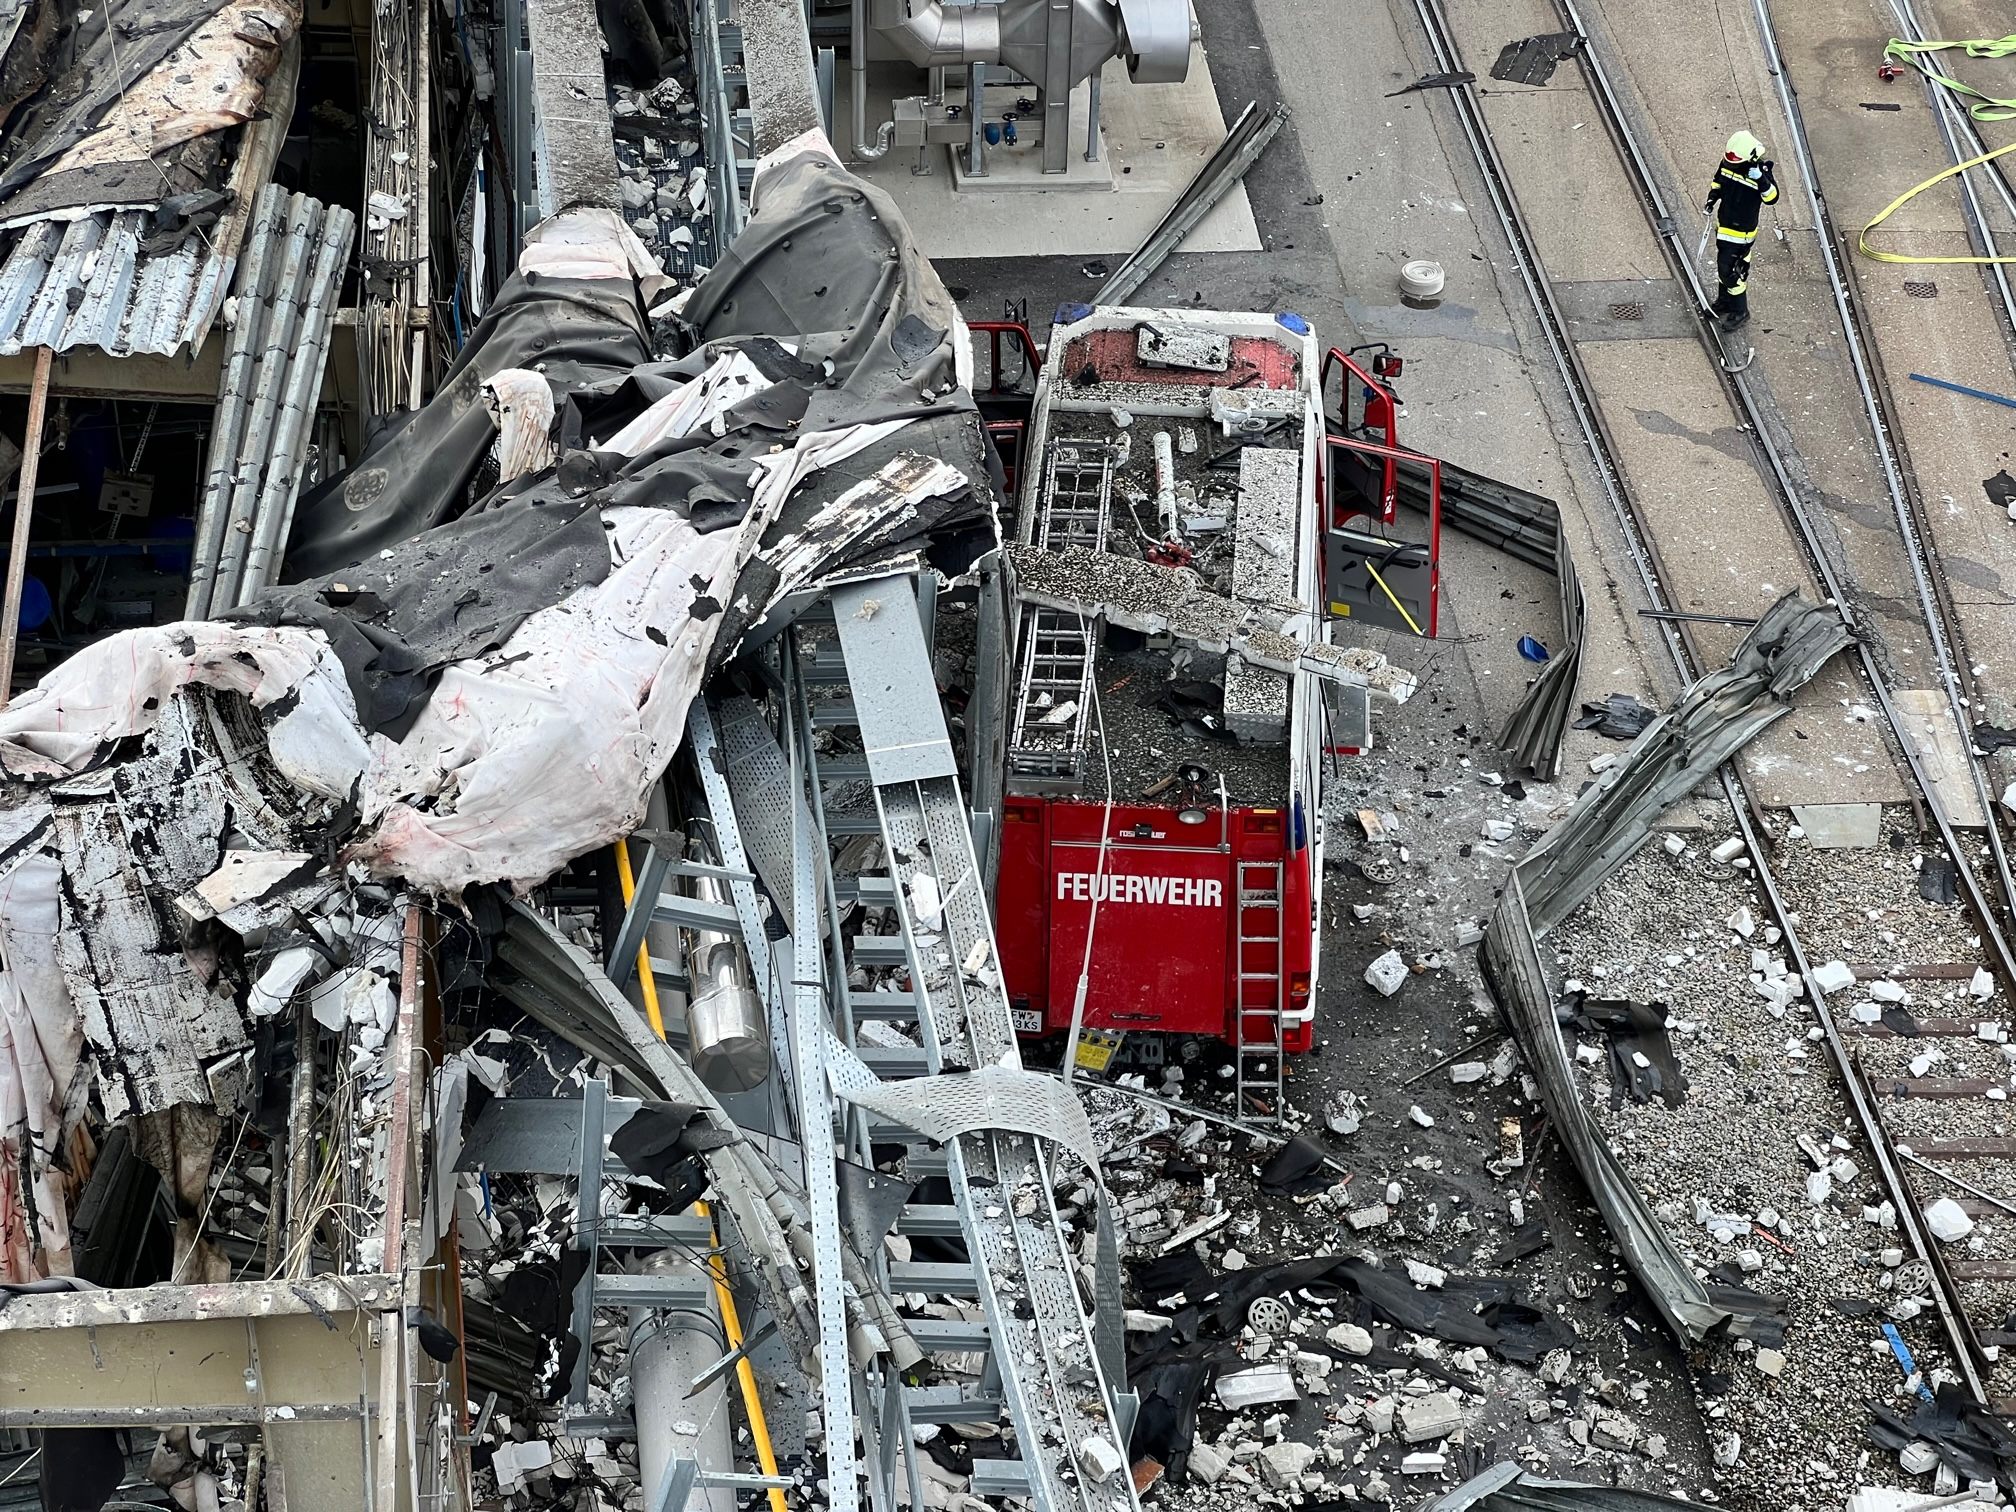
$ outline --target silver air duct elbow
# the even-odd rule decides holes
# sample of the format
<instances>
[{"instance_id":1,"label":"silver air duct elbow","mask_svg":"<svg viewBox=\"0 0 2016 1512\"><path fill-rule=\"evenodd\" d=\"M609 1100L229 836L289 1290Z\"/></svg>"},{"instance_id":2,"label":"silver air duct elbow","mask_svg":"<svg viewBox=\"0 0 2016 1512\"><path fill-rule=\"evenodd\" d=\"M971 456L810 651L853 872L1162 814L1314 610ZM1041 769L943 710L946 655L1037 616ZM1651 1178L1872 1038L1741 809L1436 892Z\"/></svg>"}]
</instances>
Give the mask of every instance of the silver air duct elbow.
<instances>
[{"instance_id":1,"label":"silver air duct elbow","mask_svg":"<svg viewBox=\"0 0 2016 1512\"><path fill-rule=\"evenodd\" d=\"M1068 36L1070 86L1096 74L1111 57L1124 57L1133 83L1180 83L1187 75L1194 28L1188 0L1072 0L1067 33L1050 13L1051 0L1005 0L999 5L945 5L936 0L853 0L851 56L854 155L870 162L887 154L895 125L885 121L872 144L867 137L867 31L871 27L905 59L920 69L1003 63L1033 82L1050 78L1049 53L1058 35Z\"/></svg>"},{"instance_id":2,"label":"silver air duct elbow","mask_svg":"<svg viewBox=\"0 0 2016 1512\"><path fill-rule=\"evenodd\" d=\"M1001 54L1000 6L984 5L944 6L936 0L871 0L871 26L907 60L919 68L954 67L998 61Z\"/></svg>"},{"instance_id":3,"label":"silver air duct elbow","mask_svg":"<svg viewBox=\"0 0 2016 1512\"><path fill-rule=\"evenodd\" d=\"M1117 6L1109 0L1072 0L1069 40L1069 81L1073 86L1098 72L1111 57L1125 57L1133 83L1179 82L1187 76L1191 42L1190 0L1126 0ZM987 7L997 15L1001 42L998 60L1032 80L1044 80L1056 24L1050 16L1048 0L1006 0L999 6Z\"/></svg>"}]
</instances>

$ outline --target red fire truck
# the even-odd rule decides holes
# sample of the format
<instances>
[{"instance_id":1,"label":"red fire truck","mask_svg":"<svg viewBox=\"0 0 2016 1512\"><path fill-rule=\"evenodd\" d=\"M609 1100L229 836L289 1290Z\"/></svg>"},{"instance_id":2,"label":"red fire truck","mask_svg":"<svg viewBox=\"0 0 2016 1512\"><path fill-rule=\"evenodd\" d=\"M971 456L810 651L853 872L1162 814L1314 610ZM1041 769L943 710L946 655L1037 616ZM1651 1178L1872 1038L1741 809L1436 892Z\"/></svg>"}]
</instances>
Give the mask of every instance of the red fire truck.
<instances>
[{"instance_id":1,"label":"red fire truck","mask_svg":"<svg viewBox=\"0 0 2016 1512\"><path fill-rule=\"evenodd\" d=\"M1224 1039L1235 1045L1241 1106L1267 1115L1279 1108L1282 1056L1310 1046L1320 954L1324 777L1332 762L1369 745L1371 704L1405 699L1412 675L1379 662L1358 682L1252 664L1245 656L1115 624L1099 612L1096 570L1078 609L1011 598L996 918L1004 972L1020 1031L1036 1037L1064 1033L1083 988L1083 1028L1112 1035L1144 1031ZM1351 625L1402 625L1432 635L1436 593L1433 545L1389 539L1397 463L1434 465L1395 448L1396 403L1381 377L1339 351L1320 369L1308 325L1294 316L1067 306L1058 313L1019 448L1014 541L1094 567L1097 553L1167 569L1174 598L1190 587L1247 605L1288 606L1282 629L1298 641L1352 642ZM1334 372L1342 382L1333 423L1325 423L1322 380Z\"/></svg>"}]
</instances>

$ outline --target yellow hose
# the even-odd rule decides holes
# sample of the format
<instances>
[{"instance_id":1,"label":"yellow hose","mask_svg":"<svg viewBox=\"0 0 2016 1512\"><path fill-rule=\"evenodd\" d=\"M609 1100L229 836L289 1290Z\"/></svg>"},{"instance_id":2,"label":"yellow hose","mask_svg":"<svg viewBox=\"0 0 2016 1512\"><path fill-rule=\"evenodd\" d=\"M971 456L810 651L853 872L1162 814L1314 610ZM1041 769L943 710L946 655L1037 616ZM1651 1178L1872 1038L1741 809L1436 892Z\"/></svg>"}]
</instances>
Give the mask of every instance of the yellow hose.
<instances>
[{"instance_id":1,"label":"yellow hose","mask_svg":"<svg viewBox=\"0 0 2016 1512\"><path fill-rule=\"evenodd\" d=\"M778 1476L779 1470L751 1361L745 1356L737 1362L736 1371L761 1470L767 1476ZM730 1350L741 1348L744 1338L735 1301L727 1285L725 1266L719 1252L718 1230L714 1238L714 1253L710 1260L717 1300ZM788 1512L788 1505L782 1488L771 1487L767 1491L771 1512ZM712 1217L707 1203L695 1202L695 1211L702 1217Z\"/></svg>"},{"instance_id":2,"label":"yellow hose","mask_svg":"<svg viewBox=\"0 0 2016 1512\"><path fill-rule=\"evenodd\" d=\"M661 1041L667 1038L650 959L648 939L640 941L635 965L650 1026ZM627 908L634 899L636 885L626 841L618 841L613 847L623 902Z\"/></svg>"},{"instance_id":3,"label":"yellow hose","mask_svg":"<svg viewBox=\"0 0 2016 1512\"><path fill-rule=\"evenodd\" d=\"M774 1477L780 1474L752 1364L746 1356L737 1362L736 1373L762 1474ZM730 1351L742 1348L744 1337L733 1295L727 1284L726 1267L720 1255L718 1231L713 1231L711 1210L704 1201L693 1204L694 1214L708 1220L713 1236L709 1267ZM647 940L640 942L636 967L649 1024L662 1041L666 1036ZM622 897L626 907L634 900L636 885L626 842L618 841L613 847ZM767 1491L771 1512L790 1512L783 1489L771 1486Z\"/></svg>"},{"instance_id":4,"label":"yellow hose","mask_svg":"<svg viewBox=\"0 0 2016 1512\"><path fill-rule=\"evenodd\" d=\"M2016 53L2016 35L2001 38L1913 43L1893 38L1886 47L1885 57L1893 57L1918 70L1929 82L1975 100L1968 112L1977 120L1995 121L2016 117L2016 99L1997 99L1954 78L1938 73L1926 61L1926 55L1958 47L1971 57L1997 59ZM1864 226L1858 240L1859 252L1877 262L1907 265L1991 265L2016 263L2016 256L1915 256L1878 250L1869 244L1869 235L1897 211L1926 190L1973 167L1988 163L2016 149L2016 142L1989 151L1938 173L1900 195Z\"/></svg>"},{"instance_id":5,"label":"yellow hose","mask_svg":"<svg viewBox=\"0 0 2016 1512\"><path fill-rule=\"evenodd\" d=\"M1364 564L1372 579L1395 609L1402 617L1416 636L1426 635L1424 631L1395 594L1375 566L1368 560Z\"/></svg>"}]
</instances>

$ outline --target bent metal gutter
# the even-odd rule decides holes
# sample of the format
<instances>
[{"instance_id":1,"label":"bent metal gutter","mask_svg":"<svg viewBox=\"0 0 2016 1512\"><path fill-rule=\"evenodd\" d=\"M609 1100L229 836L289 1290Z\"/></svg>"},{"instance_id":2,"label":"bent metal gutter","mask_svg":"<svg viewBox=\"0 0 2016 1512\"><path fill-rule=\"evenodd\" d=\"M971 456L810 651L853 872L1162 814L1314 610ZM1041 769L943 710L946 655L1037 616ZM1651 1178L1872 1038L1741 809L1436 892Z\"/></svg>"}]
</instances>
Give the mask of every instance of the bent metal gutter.
<instances>
[{"instance_id":1,"label":"bent metal gutter","mask_svg":"<svg viewBox=\"0 0 2016 1512\"><path fill-rule=\"evenodd\" d=\"M1540 951L1540 940L1599 888L1649 837L1656 820L1764 729L1790 711L1789 697L1854 640L1838 613L1787 594L1746 635L1728 666L1698 679L1576 803L1570 814L1513 867L1480 949L1482 969L1539 1085L1541 1100L1627 1260L1677 1338L1694 1343L1720 1327L1737 1336L1774 1331L1778 1305L1742 1288L1709 1286L1699 1281L1598 1127L1582 1098L1554 1009L1554 997Z\"/></svg>"}]
</instances>

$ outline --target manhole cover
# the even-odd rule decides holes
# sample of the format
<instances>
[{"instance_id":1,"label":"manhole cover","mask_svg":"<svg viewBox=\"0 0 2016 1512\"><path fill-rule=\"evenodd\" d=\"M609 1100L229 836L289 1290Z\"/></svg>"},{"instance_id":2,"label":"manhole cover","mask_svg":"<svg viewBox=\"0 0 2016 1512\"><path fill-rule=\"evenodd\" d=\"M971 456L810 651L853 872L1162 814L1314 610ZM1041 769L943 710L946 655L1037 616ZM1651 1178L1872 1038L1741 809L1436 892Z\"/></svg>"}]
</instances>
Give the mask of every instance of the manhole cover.
<instances>
[{"instance_id":1,"label":"manhole cover","mask_svg":"<svg viewBox=\"0 0 2016 1512\"><path fill-rule=\"evenodd\" d=\"M1643 318L1645 307L1642 302L1621 302L1609 304L1608 309L1609 317L1614 320L1625 321L1637 321Z\"/></svg>"},{"instance_id":2,"label":"manhole cover","mask_svg":"<svg viewBox=\"0 0 2016 1512\"><path fill-rule=\"evenodd\" d=\"M1903 283L1903 290L1907 296L1922 299L1934 298L1937 294L1937 286L1935 281L1925 280L1908 280Z\"/></svg>"},{"instance_id":3,"label":"manhole cover","mask_svg":"<svg viewBox=\"0 0 2016 1512\"><path fill-rule=\"evenodd\" d=\"M1893 1293L1899 1297L1918 1297L1928 1295L1932 1292L1933 1277L1929 1264L1913 1258L1897 1268L1894 1274Z\"/></svg>"},{"instance_id":4,"label":"manhole cover","mask_svg":"<svg viewBox=\"0 0 2016 1512\"><path fill-rule=\"evenodd\" d=\"M1288 1306L1276 1296L1264 1295L1257 1298L1249 1305L1247 1320L1256 1331L1275 1338L1280 1338L1288 1333L1292 1319Z\"/></svg>"}]
</instances>

